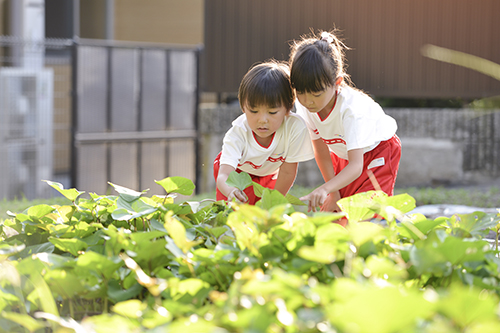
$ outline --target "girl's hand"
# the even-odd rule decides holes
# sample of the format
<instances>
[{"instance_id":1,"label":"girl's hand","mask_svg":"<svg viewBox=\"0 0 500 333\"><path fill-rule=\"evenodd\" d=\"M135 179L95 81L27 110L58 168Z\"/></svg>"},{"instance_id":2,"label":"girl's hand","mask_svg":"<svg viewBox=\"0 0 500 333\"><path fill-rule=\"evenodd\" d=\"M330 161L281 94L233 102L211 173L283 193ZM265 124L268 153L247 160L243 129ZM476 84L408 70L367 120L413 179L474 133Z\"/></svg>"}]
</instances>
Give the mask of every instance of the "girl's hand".
<instances>
[{"instance_id":1,"label":"girl's hand","mask_svg":"<svg viewBox=\"0 0 500 333\"><path fill-rule=\"evenodd\" d=\"M242 191L236 188L234 189L233 189L227 197L228 199L228 201L233 201L231 200L236 199L237 202L244 203L248 201L248 198L246 194Z\"/></svg>"},{"instance_id":2,"label":"girl's hand","mask_svg":"<svg viewBox=\"0 0 500 333\"><path fill-rule=\"evenodd\" d=\"M337 206L337 201L341 198L339 193L340 192L336 191L328 194L326 199L321 207L320 211L325 212L340 212L340 209L338 205Z\"/></svg>"},{"instance_id":3,"label":"girl's hand","mask_svg":"<svg viewBox=\"0 0 500 333\"><path fill-rule=\"evenodd\" d=\"M328 192L327 192L320 187L313 191L309 194L298 199L305 201L309 201L308 210L309 213L311 211L316 212L317 208L322 207L328 196Z\"/></svg>"}]
</instances>

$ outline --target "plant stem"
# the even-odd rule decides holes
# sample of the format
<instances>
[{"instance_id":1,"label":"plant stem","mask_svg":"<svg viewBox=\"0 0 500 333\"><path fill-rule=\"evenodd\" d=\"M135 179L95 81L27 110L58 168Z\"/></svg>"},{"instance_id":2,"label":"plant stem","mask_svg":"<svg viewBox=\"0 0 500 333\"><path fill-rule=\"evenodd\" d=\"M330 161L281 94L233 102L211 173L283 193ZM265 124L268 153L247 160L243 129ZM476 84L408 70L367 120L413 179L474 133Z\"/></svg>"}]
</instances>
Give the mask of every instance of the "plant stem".
<instances>
[{"instance_id":1,"label":"plant stem","mask_svg":"<svg viewBox=\"0 0 500 333\"><path fill-rule=\"evenodd\" d=\"M68 299L69 305L70 314L71 318L75 318L74 312L74 308L73 303L71 299Z\"/></svg>"}]
</instances>

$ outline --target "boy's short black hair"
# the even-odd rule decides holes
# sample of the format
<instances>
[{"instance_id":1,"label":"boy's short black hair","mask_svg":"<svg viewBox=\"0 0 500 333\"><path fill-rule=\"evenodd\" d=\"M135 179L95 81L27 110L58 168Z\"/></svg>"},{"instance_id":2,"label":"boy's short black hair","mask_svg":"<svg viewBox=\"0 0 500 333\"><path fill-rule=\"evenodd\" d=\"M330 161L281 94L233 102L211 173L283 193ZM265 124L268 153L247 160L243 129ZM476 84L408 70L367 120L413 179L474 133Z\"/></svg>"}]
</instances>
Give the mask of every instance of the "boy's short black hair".
<instances>
[{"instance_id":1,"label":"boy's short black hair","mask_svg":"<svg viewBox=\"0 0 500 333\"><path fill-rule=\"evenodd\" d=\"M277 107L284 106L288 111L292 110L295 99L295 92L291 86L289 72L289 66L285 63L272 60L253 66L244 76L239 87L238 98L242 109L247 106L252 107L263 105L271 107Z\"/></svg>"}]
</instances>

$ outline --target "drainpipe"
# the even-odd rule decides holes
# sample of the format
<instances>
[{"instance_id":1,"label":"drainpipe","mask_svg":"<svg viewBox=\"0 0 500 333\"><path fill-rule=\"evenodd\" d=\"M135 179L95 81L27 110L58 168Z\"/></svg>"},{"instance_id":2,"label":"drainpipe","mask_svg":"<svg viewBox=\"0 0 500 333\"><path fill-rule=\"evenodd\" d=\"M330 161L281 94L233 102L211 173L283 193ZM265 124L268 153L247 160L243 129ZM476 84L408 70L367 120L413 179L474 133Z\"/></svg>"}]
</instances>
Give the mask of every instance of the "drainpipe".
<instances>
[{"instance_id":1,"label":"drainpipe","mask_svg":"<svg viewBox=\"0 0 500 333\"><path fill-rule=\"evenodd\" d=\"M105 33L105 39L110 40L114 40L114 13L115 5L114 0L106 0L106 12Z\"/></svg>"}]
</instances>

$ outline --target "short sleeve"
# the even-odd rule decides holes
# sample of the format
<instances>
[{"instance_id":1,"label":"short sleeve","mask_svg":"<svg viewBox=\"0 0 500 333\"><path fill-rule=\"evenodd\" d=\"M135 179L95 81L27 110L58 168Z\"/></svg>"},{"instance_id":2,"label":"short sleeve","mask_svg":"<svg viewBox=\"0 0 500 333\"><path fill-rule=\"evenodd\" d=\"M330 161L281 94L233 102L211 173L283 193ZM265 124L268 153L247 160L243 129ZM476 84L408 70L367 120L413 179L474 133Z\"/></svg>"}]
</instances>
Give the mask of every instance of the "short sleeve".
<instances>
[{"instance_id":1,"label":"short sleeve","mask_svg":"<svg viewBox=\"0 0 500 333\"><path fill-rule=\"evenodd\" d=\"M296 114L304 121L306 125L309 132L310 139L312 140L316 140L321 138L317 129L314 124L310 118L311 115L309 111L306 111L304 107L297 101L296 101L295 105L297 112Z\"/></svg>"},{"instance_id":2,"label":"short sleeve","mask_svg":"<svg viewBox=\"0 0 500 333\"><path fill-rule=\"evenodd\" d=\"M290 123L290 127L288 131L289 149L285 161L291 163L306 161L314 158L314 152L312 146L311 139L304 120L298 116L291 116Z\"/></svg>"},{"instance_id":3,"label":"short sleeve","mask_svg":"<svg viewBox=\"0 0 500 333\"><path fill-rule=\"evenodd\" d=\"M238 133L242 130L239 128L232 127L225 135L223 140L222 151L220 159L220 165L224 164L232 166L236 169L239 163L245 147L244 137Z\"/></svg>"}]
</instances>

